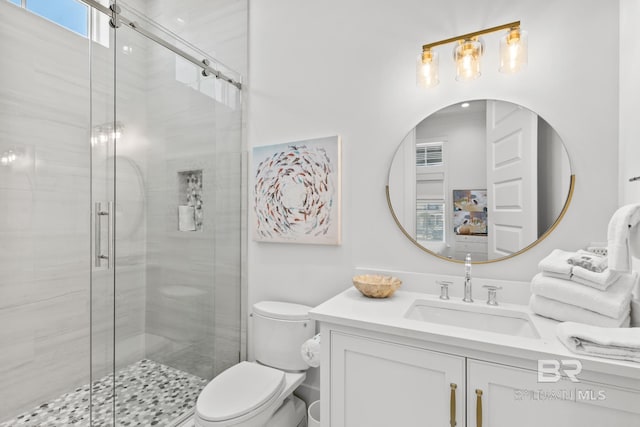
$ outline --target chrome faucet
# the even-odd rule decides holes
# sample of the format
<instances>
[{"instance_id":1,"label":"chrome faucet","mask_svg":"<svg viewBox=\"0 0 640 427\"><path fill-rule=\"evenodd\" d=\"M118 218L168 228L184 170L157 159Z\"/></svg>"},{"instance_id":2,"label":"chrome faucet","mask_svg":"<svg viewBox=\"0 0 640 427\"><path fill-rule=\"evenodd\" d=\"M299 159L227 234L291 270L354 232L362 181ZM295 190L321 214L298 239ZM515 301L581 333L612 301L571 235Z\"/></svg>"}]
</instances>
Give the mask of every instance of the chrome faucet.
<instances>
[{"instance_id":1,"label":"chrome faucet","mask_svg":"<svg viewBox=\"0 0 640 427\"><path fill-rule=\"evenodd\" d=\"M463 301L471 303L473 302L472 295L471 269L471 255L468 253L465 258L465 268L464 291L464 296Z\"/></svg>"}]
</instances>

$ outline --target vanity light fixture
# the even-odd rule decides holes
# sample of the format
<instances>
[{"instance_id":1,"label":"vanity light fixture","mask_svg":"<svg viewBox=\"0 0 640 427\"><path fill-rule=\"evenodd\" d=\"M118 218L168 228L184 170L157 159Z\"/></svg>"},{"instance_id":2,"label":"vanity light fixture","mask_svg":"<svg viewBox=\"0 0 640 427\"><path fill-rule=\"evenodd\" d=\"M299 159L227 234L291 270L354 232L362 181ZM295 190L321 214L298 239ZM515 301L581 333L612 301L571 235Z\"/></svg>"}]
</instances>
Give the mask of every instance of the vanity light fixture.
<instances>
[{"instance_id":1,"label":"vanity light fixture","mask_svg":"<svg viewBox=\"0 0 640 427\"><path fill-rule=\"evenodd\" d=\"M503 30L507 30L507 34L500 39L500 64L499 71L505 73L514 73L522 69L527 63L527 33L520 28L520 20L510 23L423 45L421 54L418 60L417 69L417 82L420 87L428 88L435 86L439 83L438 66L438 53L434 51L434 47L456 42L453 54L456 65L456 81L473 80L481 75L480 64L484 49L484 43L480 36L486 34Z\"/></svg>"}]
</instances>

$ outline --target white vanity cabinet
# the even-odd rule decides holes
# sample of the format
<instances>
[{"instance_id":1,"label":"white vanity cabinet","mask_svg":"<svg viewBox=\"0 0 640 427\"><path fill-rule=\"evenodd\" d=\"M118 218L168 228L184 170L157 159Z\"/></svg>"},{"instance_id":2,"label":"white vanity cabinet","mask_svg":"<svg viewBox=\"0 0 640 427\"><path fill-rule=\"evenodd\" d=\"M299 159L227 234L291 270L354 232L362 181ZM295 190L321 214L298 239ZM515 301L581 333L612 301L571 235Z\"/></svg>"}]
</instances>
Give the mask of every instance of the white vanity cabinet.
<instances>
[{"instance_id":1,"label":"white vanity cabinet","mask_svg":"<svg viewBox=\"0 0 640 427\"><path fill-rule=\"evenodd\" d=\"M320 376L321 427L631 427L640 427L640 363L579 355L569 351L556 337L557 322L530 314L527 307L501 301L500 310L489 308L482 302L469 304L468 313L493 313L497 316L511 313L527 320L536 333L535 338L493 323L488 331L480 316L458 325L437 322L443 319L410 316L418 305L441 308L449 303L452 310L464 310L467 303L443 302L436 296L399 290L390 298L383 300L363 297L356 289L348 289L310 311L311 318L319 322L322 339ZM545 368L557 364L558 382L547 382L556 370L544 370L539 380L537 371L540 360ZM573 374L577 382L568 380Z\"/></svg>"},{"instance_id":2,"label":"white vanity cabinet","mask_svg":"<svg viewBox=\"0 0 640 427\"><path fill-rule=\"evenodd\" d=\"M579 427L640 426L640 391L604 384L580 380L574 383L565 378L556 383L539 383L536 371L482 361L467 359L467 427Z\"/></svg>"},{"instance_id":3,"label":"white vanity cabinet","mask_svg":"<svg viewBox=\"0 0 640 427\"><path fill-rule=\"evenodd\" d=\"M370 331L322 325L322 337L329 337L329 343L323 342L323 351L328 350L329 358L323 357L323 370L322 399L330 405L323 405L322 427L412 427L416 426L499 427L640 427L640 383L638 389L626 388L610 384L581 380L575 384L564 377L556 383L538 382L537 370L508 365L503 356L495 355L499 363L467 357L463 348L455 347L456 355L441 351L442 346ZM433 345L438 351L430 350Z\"/></svg>"},{"instance_id":4,"label":"white vanity cabinet","mask_svg":"<svg viewBox=\"0 0 640 427\"><path fill-rule=\"evenodd\" d=\"M425 349L367 337L335 332L330 333L330 423L322 420L322 426L341 427L397 427L452 426L451 419L459 426L464 426L465 388L465 358L431 351Z\"/></svg>"}]
</instances>

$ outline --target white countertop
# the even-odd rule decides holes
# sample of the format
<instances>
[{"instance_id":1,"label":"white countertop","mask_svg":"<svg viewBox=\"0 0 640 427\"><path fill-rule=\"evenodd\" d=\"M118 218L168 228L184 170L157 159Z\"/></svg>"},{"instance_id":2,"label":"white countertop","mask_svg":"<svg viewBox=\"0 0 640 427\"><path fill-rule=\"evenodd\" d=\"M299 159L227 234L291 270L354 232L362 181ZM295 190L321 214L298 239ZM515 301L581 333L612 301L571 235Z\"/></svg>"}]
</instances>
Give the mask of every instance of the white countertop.
<instances>
[{"instance_id":1,"label":"white countertop","mask_svg":"<svg viewBox=\"0 0 640 427\"><path fill-rule=\"evenodd\" d=\"M540 335L539 339L520 337L478 330L439 324L405 318L404 316L416 300L438 300L437 296L420 292L398 291L391 297L384 299L366 298L355 287L351 287L316 307L310 312L311 318L318 321L351 327L435 343L459 347L472 350L532 360L543 359L579 359L583 365L583 370L625 377L632 380L632 386L638 381L637 385L640 390L640 363L586 356L570 352L556 337L555 329L558 322L533 314L527 306L515 304L501 303L499 307L527 312ZM472 303L488 307L483 300ZM452 297L452 302L460 299Z\"/></svg>"}]
</instances>

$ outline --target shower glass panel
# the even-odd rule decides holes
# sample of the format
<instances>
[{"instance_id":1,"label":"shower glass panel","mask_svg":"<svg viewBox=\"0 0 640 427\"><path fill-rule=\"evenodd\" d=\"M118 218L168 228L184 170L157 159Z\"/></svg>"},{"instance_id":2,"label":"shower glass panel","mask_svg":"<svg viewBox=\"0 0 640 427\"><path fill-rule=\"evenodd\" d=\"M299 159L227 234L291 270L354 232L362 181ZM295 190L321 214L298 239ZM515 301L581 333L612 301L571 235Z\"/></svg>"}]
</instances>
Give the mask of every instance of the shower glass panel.
<instances>
[{"instance_id":1,"label":"shower glass panel","mask_svg":"<svg viewBox=\"0 0 640 427\"><path fill-rule=\"evenodd\" d=\"M0 136L0 425L24 413L28 420L45 413L42 403L89 384L89 327L90 269L88 252L90 245L90 152L88 124L90 120L90 41L6 1L0 1ZM85 404L84 416L79 414L82 423L88 424L88 409ZM33 420L30 425L46 425ZM88 398L87 388L80 391Z\"/></svg>"},{"instance_id":2,"label":"shower glass panel","mask_svg":"<svg viewBox=\"0 0 640 427\"><path fill-rule=\"evenodd\" d=\"M110 29L106 15L92 11L88 34L101 36L96 43L5 1L0 0L0 189L0 427L19 425L77 426L178 425L188 417L199 391L210 379L239 361L241 348L240 300L241 242L241 98L239 89L214 77L203 77L201 68L126 25ZM207 56L146 18L143 14L118 1L124 15L160 38L198 58ZM225 74L240 79L233 71L219 66Z\"/></svg>"},{"instance_id":3,"label":"shower glass panel","mask_svg":"<svg viewBox=\"0 0 640 427\"><path fill-rule=\"evenodd\" d=\"M182 419L193 407L200 391L211 378L240 360L240 243L241 111L239 91L227 83L201 73L202 69L123 24L115 31L115 120L110 131L115 142L115 150L107 163L114 168L115 272L114 340L115 344L115 424L167 425ZM121 2L122 14L174 46L187 49L185 44Z\"/></svg>"}]
</instances>

